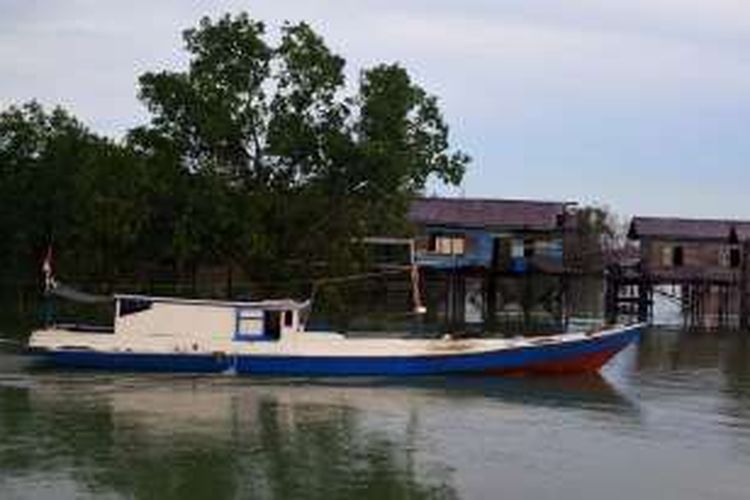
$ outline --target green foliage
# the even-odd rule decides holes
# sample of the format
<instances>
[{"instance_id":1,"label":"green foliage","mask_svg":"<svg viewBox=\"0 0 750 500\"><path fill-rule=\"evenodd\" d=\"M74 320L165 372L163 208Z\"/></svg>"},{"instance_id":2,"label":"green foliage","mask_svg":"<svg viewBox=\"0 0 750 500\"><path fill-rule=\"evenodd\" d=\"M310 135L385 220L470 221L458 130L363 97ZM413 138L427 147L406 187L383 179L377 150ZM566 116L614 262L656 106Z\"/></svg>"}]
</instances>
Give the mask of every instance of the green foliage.
<instances>
[{"instance_id":1,"label":"green foliage","mask_svg":"<svg viewBox=\"0 0 750 500\"><path fill-rule=\"evenodd\" d=\"M575 219L574 230L567 235L565 252L568 265L583 272L601 272L604 265L604 252L612 248L618 235L617 222L614 215L608 208L595 206L582 206L575 211Z\"/></svg>"},{"instance_id":2,"label":"green foliage","mask_svg":"<svg viewBox=\"0 0 750 500\"><path fill-rule=\"evenodd\" d=\"M75 229L74 208L69 197L75 183L74 171L86 157L86 146L95 140L82 125L58 107L48 114L37 102L31 102L20 107L12 106L0 115L0 192L4 208L0 217L0 227L2 231L2 253L9 265L3 267L3 272L14 277L22 277L30 261L37 260L52 237L58 232L67 236Z\"/></svg>"},{"instance_id":3,"label":"green foliage","mask_svg":"<svg viewBox=\"0 0 750 500\"><path fill-rule=\"evenodd\" d=\"M243 14L235 17L225 16L215 21L204 17L198 28L183 32L191 63L186 71L150 73L142 75L140 96L154 116L148 131L179 154L179 164L200 179L219 212L203 220L217 240L200 246L240 262L254 276L268 280L313 273L317 261L335 269L356 261L352 242L363 235L403 231L408 200L423 189L430 175L452 184L460 183L468 157L461 152L449 152L448 131L435 99L411 81L407 72L398 65L381 65L363 71L356 94L347 93L343 58L331 52L320 37L306 23L283 25L277 45L266 42L265 26ZM222 212L225 202L231 207ZM197 213L191 219L198 223Z\"/></svg>"},{"instance_id":4,"label":"green foliage","mask_svg":"<svg viewBox=\"0 0 750 500\"><path fill-rule=\"evenodd\" d=\"M0 227L4 236L2 251L3 260L11 265L2 266L7 278L26 281L36 279L40 261L48 245L55 244L56 260L85 277L110 278L123 266L133 266L149 207L146 201L148 186L145 165L133 151L94 135L59 107L47 113L38 103L32 102L19 107L11 107L0 115L0 154L2 169L0 189L6 207L0 220Z\"/></svg>"},{"instance_id":5,"label":"green foliage","mask_svg":"<svg viewBox=\"0 0 750 500\"><path fill-rule=\"evenodd\" d=\"M397 63L362 70L358 86L347 86L344 75L345 60L330 50L319 35L305 23L282 25L279 37L268 36L265 25L242 14L201 20L198 26L183 33L189 64L184 71L149 72L140 77L139 97L151 113L150 123L134 128L121 143L97 136L60 108L46 111L35 102L9 108L0 115L0 190L5 208L0 215L0 255L19 278L32 279L48 243L55 242L57 265L71 275L114 284L124 275L136 279L154 268L171 267L179 276L205 264L238 267L258 283L286 282L345 272L361 260L356 241L364 235L400 233L408 229L405 216L409 201L422 190L430 177L458 185L469 160L463 153L449 150L448 131L435 98L421 89Z\"/></svg>"}]
</instances>

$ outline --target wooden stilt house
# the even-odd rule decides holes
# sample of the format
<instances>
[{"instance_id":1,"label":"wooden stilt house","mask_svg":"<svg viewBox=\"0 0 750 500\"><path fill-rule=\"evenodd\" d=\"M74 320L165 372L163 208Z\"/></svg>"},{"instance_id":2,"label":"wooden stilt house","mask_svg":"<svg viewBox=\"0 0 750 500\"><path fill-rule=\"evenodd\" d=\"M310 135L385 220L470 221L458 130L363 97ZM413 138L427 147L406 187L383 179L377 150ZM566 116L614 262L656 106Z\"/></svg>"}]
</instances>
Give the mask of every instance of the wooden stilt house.
<instances>
[{"instance_id":1,"label":"wooden stilt house","mask_svg":"<svg viewBox=\"0 0 750 500\"><path fill-rule=\"evenodd\" d=\"M499 318L516 317L527 323L540 311L550 317L560 318L563 311L562 279L565 274L565 233L573 221L569 203L520 200L441 198L419 198L412 203L409 217L416 229L416 259L423 273L433 319L454 329L494 329Z\"/></svg>"},{"instance_id":2,"label":"wooden stilt house","mask_svg":"<svg viewBox=\"0 0 750 500\"><path fill-rule=\"evenodd\" d=\"M611 307L618 308L619 291L626 287L637 288L639 316L643 319L649 319L652 315L654 292L679 302L685 323L689 326L729 326L738 324L743 315L747 275L745 249L750 237L750 221L714 219L694 219L663 217L634 217L631 222L628 236L639 244L640 259L637 265L627 270L614 273L608 284Z\"/></svg>"}]
</instances>

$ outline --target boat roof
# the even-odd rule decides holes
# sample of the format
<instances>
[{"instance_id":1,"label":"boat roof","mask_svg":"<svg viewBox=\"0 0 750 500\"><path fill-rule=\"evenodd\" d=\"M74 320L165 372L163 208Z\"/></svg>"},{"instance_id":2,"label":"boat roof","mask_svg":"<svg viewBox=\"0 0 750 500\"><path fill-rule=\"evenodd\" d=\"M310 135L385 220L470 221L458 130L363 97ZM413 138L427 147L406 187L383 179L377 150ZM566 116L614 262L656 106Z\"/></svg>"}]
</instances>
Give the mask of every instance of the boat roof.
<instances>
[{"instance_id":1,"label":"boat roof","mask_svg":"<svg viewBox=\"0 0 750 500\"><path fill-rule=\"evenodd\" d=\"M228 307L239 308L251 308L269 310L299 310L307 308L310 304L309 300L302 302L292 299L273 299L257 301L236 301L205 299L198 299L174 297L154 296L131 294L114 294L115 300L133 300L158 303L167 303L202 306Z\"/></svg>"}]
</instances>

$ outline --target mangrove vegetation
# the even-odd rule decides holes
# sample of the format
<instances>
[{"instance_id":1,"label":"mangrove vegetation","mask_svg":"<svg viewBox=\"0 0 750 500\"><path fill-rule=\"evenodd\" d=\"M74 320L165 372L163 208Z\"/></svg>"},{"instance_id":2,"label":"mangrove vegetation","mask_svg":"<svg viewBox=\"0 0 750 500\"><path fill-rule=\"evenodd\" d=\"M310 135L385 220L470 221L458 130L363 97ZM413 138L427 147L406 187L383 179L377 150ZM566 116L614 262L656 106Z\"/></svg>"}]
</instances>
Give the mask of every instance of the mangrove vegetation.
<instances>
[{"instance_id":1,"label":"mangrove vegetation","mask_svg":"<svg viewBox=\"0 0 750 500\"><path fill-rule=\"evenodd\" d=\"M105 137L62 108L46 108L35 101L9 106L0 113L0 279L6 295L39 294L40 263L51 246L57 275L102 291L122 287L141 290L154 284L194 282L202 269L225 269L228 281L239 275L262 288L301 289L317 276L344 274L361 265L363 254L357 243L364 236L407 232L406 212L410 200L434 180L459 185L470 157L449 144L449 130L435 97L420 87L400 64L381 64L359 70L357 82L345 80L345 58L333 52L307 23L286 23L274 30L244 13L203 20L182 34L189 61L184 69L147 72L139 76L137 94L151 115L149 121L133 128L123 137Z\"/></svg>"}]
</instances>

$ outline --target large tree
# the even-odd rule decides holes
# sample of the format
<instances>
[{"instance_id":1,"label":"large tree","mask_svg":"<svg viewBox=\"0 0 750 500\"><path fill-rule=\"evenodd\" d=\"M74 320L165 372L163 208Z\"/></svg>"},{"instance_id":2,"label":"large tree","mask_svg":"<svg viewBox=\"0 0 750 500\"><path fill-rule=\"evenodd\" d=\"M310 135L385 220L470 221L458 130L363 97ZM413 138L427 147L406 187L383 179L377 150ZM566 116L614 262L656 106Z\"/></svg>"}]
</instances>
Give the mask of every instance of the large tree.
<instances>
[{"instance_id":1,"label":"large tree","mask_svg":"<svg viewBox=\"0 0 750 500\"><path fill-rule=\"evenodd\" d=\"M37 261L53 237L67 238L75 228L75 210L71 198L76 179L76 170L85 158L94 138L82 124L62 109L56 108L49 112L36 102L30 102L21 106L12 106L0 113L0 195L3 201L3 209L0 213L0 230L4 236L0 241L0 250L4 263L2 271L9 279L30 280L34 275L30 273L31 263Z\"/></svg>"},{"instance_id":2,"label":"large tree","mask_svg":"<svg viewBox=\"0 0 750 500\"><path fill-rule=\"evenodd\" d=\"M143 283L153 269L173 269L184 278L204 264L242 267L255 282L290 283L295 277L306 290L313 275L343 272L359 260L358 246L353 244L363 236L406 231L405 214L409 202L431 177L453 184L460 182L468 157L449 148L447 128L435 99L420 88L398 64L382 65L360 71L359 82L345 83L343 58L333 53L310 27L303 23L282 25L279 36L269 37L263 24L243 14L205 20L183 34L191 61L185 70L147 73L140 77L140 97L153 114L149 124L131 130L123 143L93 133L71 114L59 108L45 109L35 101L0 112L0 235L0 283L37 282L41 259L50 243L54 243L56 263L64 278L122 286L124 278Z\"/></svg>"},{"instance_id":3,"label":"large tree","mask_svg":"<svg viewBox=\"0 0 750 500\"><path fill-rule=\"evenodd\" d=\"M87 278L111 286L119 274L133 274L142 264L156 257L153 246L145 244L150 221L160 209L152 201L156 177L138 152L93 133L62 108L46 110L35 101L19 106L12 106L0 114L0 196L4 202L0 215L0 258L4 264L0 271L7 281L33 283L37 281L41 260L49 245L53 245L56 263L65 275L81 280Z\"/></svg>"},{"instance_id":4,"label":"large tree","mask_svg":"<svg viewBox=\"0 0 750 500\"><path fill-rule=\"evenodd\" d=\"M140 97L153 115L150 125L132 132L131 142L150 151L155 158L164 146L174 153L180 169L200 180L197 195L211 198L181 230L197 239L187 246L201 249L194 257L203 252L239 262L258 278L277 278L297 261L310 271L319 260L330 265L351 260L351 242L364 235L402 230L409 200L423 189L430 176L455 185L460 182L469 157L449 149L448 130L435 99L412 81L406 70L394 63L361 70L358 87L349 89L344 78L344 59L333 53L307 23L283 24L277 43L272 43L264 24L242 14L213 20L206 18L183 34L190 61L187 70L146 73L140 77Z\"/></svg>"}]
</instances>

